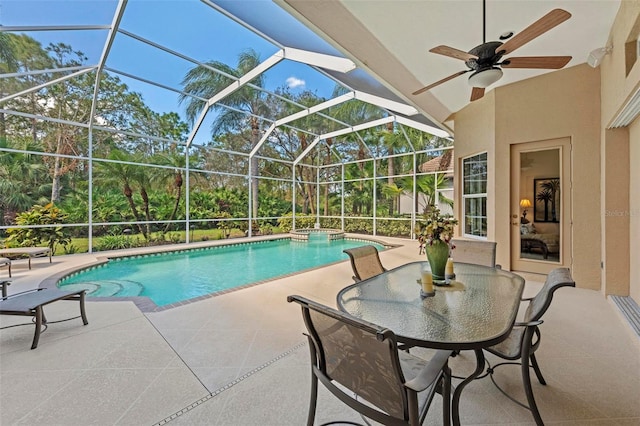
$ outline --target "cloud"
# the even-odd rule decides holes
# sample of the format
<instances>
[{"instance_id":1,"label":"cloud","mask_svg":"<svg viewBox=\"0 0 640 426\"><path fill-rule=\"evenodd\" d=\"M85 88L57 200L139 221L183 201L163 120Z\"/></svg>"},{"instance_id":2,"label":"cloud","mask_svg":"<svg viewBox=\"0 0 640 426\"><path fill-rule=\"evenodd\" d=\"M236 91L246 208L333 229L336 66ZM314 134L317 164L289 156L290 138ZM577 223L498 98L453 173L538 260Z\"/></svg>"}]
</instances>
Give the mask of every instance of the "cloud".
<instances>
[{"instance_id":1,"label":"cloud","mask_svg":"<svg viewBox=\"0 0 640 426\"><path fill-rule=\"evenodd\" d=\"M288 78L287 77L286 83L288 87L292 89L295 88L302 88L305 86L306 82L303 80L293 76L292 76Z\"/></svg>"}]
</instances>

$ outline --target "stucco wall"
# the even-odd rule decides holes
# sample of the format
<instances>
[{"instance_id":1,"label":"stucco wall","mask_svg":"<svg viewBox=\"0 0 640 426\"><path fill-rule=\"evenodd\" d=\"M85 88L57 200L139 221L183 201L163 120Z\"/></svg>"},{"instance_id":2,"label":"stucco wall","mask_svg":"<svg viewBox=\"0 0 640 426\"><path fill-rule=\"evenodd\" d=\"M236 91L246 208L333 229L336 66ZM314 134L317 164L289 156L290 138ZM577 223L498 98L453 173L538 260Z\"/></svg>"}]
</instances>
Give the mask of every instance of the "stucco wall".
<instances>
[{"instance_id":1,"label":"stucco wall","mask_svg":"<svg viewBox=\"0 0 640 426\"><path fill-rule=\"evenodd\" d=\"M625 128L604 131L602 149L602 189L603 211L602 215L603 231L603 245L602 249L604 294L627 296L629 292L629 281L630 259L628 255L629 251L629 225L630 221L629 208L629 191L630 187L629 174L630 169L629 154L629 131Z\"/></svg>"},{"instance_id":2,"label":"stucco wall","mask_svg":"<svg viewBox=\"0 0 640 426\"><path fill-rule=\"evenodd\" d=\"M630 266L629 277L629 294L636 302L640 302L640 120L637 118L629 130L629 157L630 161L629 198L629 234L630 238L629 243L629 262Z\"/></svg>"},{"instance_id":3,"label":"stucco wall","mask_svg":"<svg viewBox=\"0 0 640 426\"><path fill-rule=\"evenodd\" d=\"M608 43L613 49L611 53L603 58L601 65L602 109L601 121L603 130L602 142L603 164L608 165L609 169L603 176L604 222L605 245L603 252L605 266L606 294L631 295L636 301L640 301L640 122L638 118L627 128L613 130L605 130L619 113L633 94L640 89L640 58L636 58L636 63L629 69L627 65L629 52L625 53L625 43L637 40L640 35L640 0L626 0L622 1L611 32ZM613 211L620 216L606 216Z\"/></svg>"},{"instance_id":4,"label":"stucco wall","mask_svg":"<svg viewBox=\"0 0 640 426\"><path fill-rule=\"evenodd\" d=\"M493 210L489 220L489 238L499 242L498 246L497 261L504 266L510 265L510 145L514 144L568 137L572 140L572 169L573 258L572 273L579 287L594 289L600 289L600 248L601 244L600 185L600 72L584 64L498 88L489 92L494 96L472 103L455 115L456 136L455 143L457 159L475 152L481 147L486 147L489 154L489 176L494 185L489 185L494 191L489 197ZM486 118L494 117L493 122Z\"/></svg>"},{"instance_id":5,"label":"stucco wall","mask_svg":"<svg viewBox=\"0 0 640 426\"><path fill-rule=\"evenodd\" d=\"M487 214L489 218L487 230L487 240L497 241L495 235L495 223L491 220L495 215L495 172L494 144L495 136L495 107L495 94L491 91L481 99L475 102L456 114L456 136L454 144L455 148L455 170L462 171L462 159L469 156L487 152L488 181L487 186ZM462 225L462 204L461 200L462 190L461 180L462 174L458 172L454 174L454 200L455 216L459 218ZM463 231L459 225L457 232L459 236ZM458 122L465 123L459 129L457 126ZM497 251L504 250L499 244ZM456 151L460 148L461 152Z\"/></svg>"}]
</instances>

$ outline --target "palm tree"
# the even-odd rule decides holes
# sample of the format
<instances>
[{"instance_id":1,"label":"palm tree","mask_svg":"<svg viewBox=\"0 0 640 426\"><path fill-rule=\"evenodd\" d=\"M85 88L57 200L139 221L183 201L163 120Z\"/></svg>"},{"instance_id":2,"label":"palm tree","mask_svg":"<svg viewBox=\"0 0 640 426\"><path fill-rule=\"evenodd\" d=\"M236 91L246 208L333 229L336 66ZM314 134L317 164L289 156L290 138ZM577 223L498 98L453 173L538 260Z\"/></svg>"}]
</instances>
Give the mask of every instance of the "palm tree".
<instances>
[{"instance_id":1,"label":"palm tree","mask_svg":"<svg viewBox=\"0 0 640 426\"><path fill-rule=\"evenodd\" d=\"M95 179L97 183L101 183L106 186L113 185L111 186L122 185L123 194L126 198L133 215L137 223L137 227L146 240L149 234L148 230L149 226L144 227L141 223L143 219L139 212L133 197L133 190L132 185L139 180L138 176L141 172L140 167L129 164L117 162L102 162L96 164L95 173L96 171ZM116 161L132 161L134 160L130 154L116 149L113 149L110 153L108 159Z\"/></svg>"},{"instance_id":2,"label":"palm tree","mask_svg":"<svg viewBox=\"0 0 640 426\"><path fill-rule=\"evenodd\" d=\"M453 206L453 200L447 197L436 189L446 186L447 180L444 173L433 173L435 174L420 175L416 177L416 197L414 201L414 207L417 212L418 208L419 193L424 194L426 198L423 213L428 213L432 208L436 206L436 203L445 204L451 207ZM401 179L401 188L405 191L409 191L413 192L413 176L408 176Z\"/></svg>"},{"instance_id":3,"label":"palm tree","mask_svg":"<svg viewBox=\"0 0 640 426\"><path fill-rule=\"evenodd\" d=\"M261 132L261 123L257 116L269 117L269 113L264 92L256 90L246 85L224 98L223 103L235 109L224 108L220 105L212 105L218 114L212 125L211 131L214 135L224 131L242 131L247 125L250 129L249 141L251 148L255 147L260 140ZM223 75L223 73L239 78L260 64L261 60L259 55L255 50L249 49L239 54L237 64L235 68L217 61L209 61L188 71L183 79L184 91L202 98L209 99L232 83L231 79ZM192 123L204 107L204 101L182 93L179 98L180 103L186 102L186 111L187 117ZM258 162L256 158L252 158L250 163L253 216L257 218L258 206ZM265 82L265 75L258 75L251 83L256 86L263 87Z\"/></svg>"},{"instance_id":4,"label":"palm tree","mask_svg":"<svg viewBox=\"0 0 640 426\"><path fill-rule=\"evenodd\" d=\"M0 156L0 225L12 221L16 214L31 208L35 204L46 204L48 200L47 196L50 189L50 183L47 177L47 169L38 156L28 153L17 153L1 151ZM17 149L27 151L42 151L41 145L33 141L27 139L21 144L14 143L10 144L5 140L0 139L0 147Z\"/></svg>"},{"instance_id":5,"label":"palm tree","mask_svg":"<svg viewBox=\"0 0 640 426\"><path fill-rule=\"evenodd\" d=\"M548 189L545 188L536 194L536 200L538 201L542 201L544 204L544 221L548 221L548 212L549 202L552 200L553 196L552 192Z\"/></svg>"},{"instance_id":6,"label":"palm tree","mask_svg":"<svg viewBox=\"0 0 640 426\"><path fill-rule=\"evenodd\" d=\"M550 191L551 195L550 203L551 201L551 207L552 221L555 222L557 221L556 202L557 196L560 192L560 179L550 179L541 185L542 188Z\"/></svg>"},{"instance_id":7,"label":"palm tree","mask_svg":"<svg viewBox=\"0 0 640 426\"><path fill-rule=\"evenodd\" d=\"M169 176L166 172L166 169L162 169L162 176L159 177L171 181L172 191L174 194L174 204L173 209L164 230L165 233L170 229L171 223L175 218L177 214L182 196L182 189L184 181L181 169L183 169L186 165L186 159L185 155L179 152L173 146L169 153L159 155L160 164L165 165L169 165L175 167L174 171Z\"/></svg>"},{"instance_id":8,"label":"palm tree","mask_svg":"<svg viewBox=\"0 0 640 426\"><path fill-rule=\"evenodd\" d=\"M404 136L401 132L395 132L393 122L389 122L386 126L385 130L381 131L379 134L387 151L387 185L391 186L395 186L395 181L394 177L395 173L395 163L397 160L394 156L396 149L406 145L406 140ZM395 195L389 195L389 214L392 215L395 211L397 205L399 208L399 198L400 194Z\"/></svg>"}]
</instances>

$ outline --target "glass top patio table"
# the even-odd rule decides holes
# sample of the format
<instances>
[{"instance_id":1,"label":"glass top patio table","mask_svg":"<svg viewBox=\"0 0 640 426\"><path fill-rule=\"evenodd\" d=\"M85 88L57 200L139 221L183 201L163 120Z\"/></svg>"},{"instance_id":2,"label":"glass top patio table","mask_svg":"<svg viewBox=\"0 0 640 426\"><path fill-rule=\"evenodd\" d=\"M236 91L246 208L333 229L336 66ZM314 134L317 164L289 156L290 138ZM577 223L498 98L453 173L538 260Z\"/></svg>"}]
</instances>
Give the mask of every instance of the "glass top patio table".
<instances>
[{"instance_id":1,"label":"glass top patio table","mask_svg":"<svg viewBox=\"0 0 640 426\"><path fill-rule=\"evenodd\" d=\"M422 267L428 267L428 262L412 262L345 288L338 293L337 304L340 309L356 317L390 329L397 335L398 341L413 346L456 350L485 348L504 340L509 333L515 321L524 286L524 279L516 274L499 269L464 263L455 263L456 277L449 286L435 286L435 296L422 298L420 294L420 280Z\"/></svg>"}]
</instances>

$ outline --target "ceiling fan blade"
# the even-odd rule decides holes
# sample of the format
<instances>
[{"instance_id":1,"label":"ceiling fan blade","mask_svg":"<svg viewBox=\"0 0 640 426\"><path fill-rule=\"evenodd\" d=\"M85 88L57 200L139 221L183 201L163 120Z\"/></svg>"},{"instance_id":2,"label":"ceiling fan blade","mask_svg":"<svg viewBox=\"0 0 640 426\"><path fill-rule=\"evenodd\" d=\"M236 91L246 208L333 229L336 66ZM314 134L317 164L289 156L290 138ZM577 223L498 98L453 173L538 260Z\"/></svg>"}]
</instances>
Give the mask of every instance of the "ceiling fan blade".
<instances>
[{"instance_id":1,"label":"ceiling fan blade","mask_svg":"<svg viewBox=\"0 0 640 426\"><path fill-rule=\"evenodd\" d=\"M429 52L435 53L465 61L472 59L478 59L478 56L447 46L441 45L433 48L429 50Z\"/></svg>"},{"instance_id":2,"label":"ceiling fan blade","mask_svg":"<svg viewBox=\"0 0 640 426\"><path fill-rule=\"evenodd\" d=\"M504 51L503 55L510 53L530 41L548 31L571 17L570 13L562 9L555 9L550 12L520 32L516 34L510 39L496 49L496 53Z\"/></svg>"},{"instance_id":3,"label":"ceiling fan blade","mask_svg":"<svg viewBox=\"0 0 640 426\"><path fill-rule=\"evenodd\" d=\"M559 69L565 66L572 58L571 56L536 56L534 57L514 57L505 59L501 66L504 68L528 68L551 69Z\"/></svg>"},{"instance_id":4,"label":"ceiling fan blade","mask_svg":"<svg viewBox=\"0 0 640 426\"><path fill-rule=\"evenodd\" d=\"M484 96L485 89L483 88L473 87L470 99L471 103L472 102L481 98Z\"/></svg>"},{"instance_id":5,"label":"ceiling fan blade","mask_svg":"<svg viewBox=\"0 0 640 426\"><path fill-rule=\"evenodd\" d=\"M413 95L417 95L429 90L432 88L437 86L454 78L471 71L472 70L465 70L457 73L453 74L438 81L422 88L412 93Z\"/></svg>"}]
</instances>

